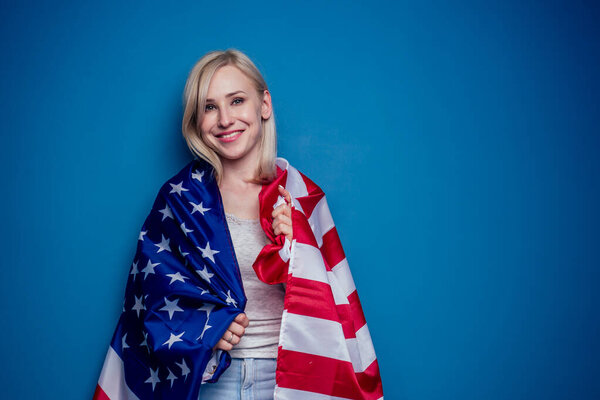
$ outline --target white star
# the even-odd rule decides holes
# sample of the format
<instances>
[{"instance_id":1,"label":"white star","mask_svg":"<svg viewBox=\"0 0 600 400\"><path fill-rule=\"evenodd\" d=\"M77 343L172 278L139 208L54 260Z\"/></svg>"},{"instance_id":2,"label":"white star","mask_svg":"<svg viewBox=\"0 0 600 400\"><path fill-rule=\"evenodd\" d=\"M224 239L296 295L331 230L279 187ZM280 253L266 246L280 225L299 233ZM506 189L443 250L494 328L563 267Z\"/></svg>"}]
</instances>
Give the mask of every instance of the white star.
<instances>
[{"instance_id":1,"label":"white star","mask_svg":"<svg viewBox=\"0 0 600 400\"><path fill-rule=\"evenodd\" d=\"M179 298L174 301L169 301L166 297L164 298L165 302L165 306L158 311L167 311L169 314L169 319L171 320L175 312L183 312L183 308L182 310L178 305Z\"/></svg>"},{"instance_id":2,"label":"white star","mask_svg":"<svg viewBox=\"0 0 600 400\"><path fill-rule=\"evenodd\" d=\"M197 170L192 173L192 177L193 179L197 179L198 181L202 182L202 178L204 175L205 171L200 171L199 173Z\"/></svg>"},{"instance_id":3,"label":"white star","mask_svg":"<svg viewBox=\"0 0 600 400\"><path fill-rule=\"evenodd\" d=\"M190 254L187 252L183 252L180 246L178 247L179 251L179 253L183 256L181 257L185 257Z\"/></svg>"},{"instance_id":4,"label":"white star","mask_svg":"<svg viewBox=\"0 0 600 400\"><path fill-rule=\"evenodd\" d=\"M145 273L144 277L144 281L145 280L148 274L155 274L154 268L159 265L161 264L159 263L151 263L151 260L148 260L147 266L141 271Z\"/></svg>"},{"instance_id":5,"label":"white star","mask_svg":"<svg viewBox=\"0 0 600 400\"><path fill-rule=\"evenodd\" d=\"M155 371L150 368L150 377L144 382L147 383L151 383L152 385L152 390L154 391L156 384L156 383L160 383L160 380L158 376L159 370L159 368L155 369L157 370Z\"/></svg>"},{"instance_id":6,"label":"white star","mask_svg":"<svg viewBox=\"0 0 600 400\"><path fill-rule=\"evenodd\" d=\"M171 388L172 388L174 380L178 379L177 378L175 374L168 368L167 368L169 372L168 378L166 379L171 381Z\"/></svg>"},{"instance_id":7,"label":"white star","mask_svg":"<svg viewBox=\"0 0 600 400\"><path fill-rule=\"evenodd\" d=\"M171 185L172 189L169 193L176 193L181 196L181 192L184 191L190 191L187 189L182 187L183 183L183 182L182 180L179 184L175 185L171 183L168 183Z\"/></svg>"},{"instance_id":8,"label":"white star","mask_svg":"<svg viewBox=\"0 0 600 400\"><path fill-rule=\"evenodd\" d=\"M145 346L147 349L149 354L150 352L150 348L147 342L148 334L149 333L143 332L144 338L143 342L139 345L141 346Z\"/></svg>"},{"instance_id":9,"label":"white star","mask_svg":"<svg viewBox=\"0 0 600 400\"><path fill-rule=\"evenodd\" d=\"M126 342L127 333L126 332L124 336L123 334L122 341L122 350L123 350L130 347Z\"/></svg>"},{"instance_id":10,"label":"white star","mask_svg":"<svg viewBox=\"0 0 600 400\"><path fill-rule=\"evenodd\" d=\"M173 344L177 342L183 341L181 338L185 332L185 331L178 335L174 335L173 333L170 333L170 337L164 344L163 342L163 346L168 344L168 348L170 349Z\"/></svg>"},{"instance_id":11,"label":"white star","mask_svg":"<svg viewBox=\"0 0 600 400\"><path fill-rule=\"evenodd\" d=\"M198 311L202 311L206 312L207 316L207 318L209 317L212 310L214 309L215 305L216 304L205 303L202 307L198 308Z\"/></svg>"},{"instance_id":12,"label":"white star","mask_svg":"<svg viewBox=\"0 0 600 400\"><path fill-rule=\"evenodd\" d=\"M207 330L211 328L212 326L209 325L207 320L204 327L202 332L201 335L195 340L203 339L203 336Z\"/></svg>"},{"instance_id":13,"label":"white star","mask_svg":"<svg viewBox=\"0 0 600 400\"><path fill-rule=\"evenodd\" d=\"M165 250L171 252L170 246L169 245L170 239L165 238L161 233L161 237L162 239L160 243L154 245L158 247L160 249L156 252L159 253Z\"/></svg>"},{"instance_id":14,"label":"white star","mask_svg":"<svg viewBox=\"0 0 600 400\"><path fill-rule=\"evenodd\" d=\"M194 202L189 202L193 207L191 214L195 214L193 213L197 211L200 212L203 216L205 212L211 210L211 208L204 208L203 203L201 202L198 204L192 203Z\"/></svg>"},{"instance_id":15,"label":"white star","mask_svg":"<svg viewBox=\"0 0 600 400\"><path fill-rule=\"evenodd\" d=\"M163 214L161 221L163 221L168 217L172 219L174 219L172 212L168 204L165 204L165 208L158 211Z\"/></svg>"},{"instance_id":16,"label":"white star","mask_svg":"<svg viewBox=\"0 0 600 400\"><path fill-rule=\"evenodd\" d=\"M139 273L138 269L138 265L139 259L138 261L134 261L133 265L132 263L132 268L130 274L130 275L134 275L133 280L135 280L137 274Z\"/></svg>"},{"instance_id":17,"label":"white star","mask_svg":"<svg viewBox=\"0 0 600 400\"><path fill-rule=\"evenodd\" d=\"M181 229L185 235L186 236L188 235L186 234L193 232L193 230L189 229L188 230L185 226L185 222L183 222L180 226Z\"/></svg>"},{"instance_id":18,"label":"white star","mask_svg":"<svg viewBox=\"0 0 600 400\"><path fill-rule=\"evenodd\" d=\"M181 371L182 376L185 376L184 382L187 378L187 375L191 372L187 365L184 358L183 358L181 363L174 362L181 368L182 372Z\"/></svg>"},{"instance_id":19,"label":"white star","mask_svg":"<svg viewBox=\"0 0 600 400\"><path fill-rule=\"evenodd\" d=\"M228 304L233 304L235 308L236 306L237 308L237 302L231 297L230 290L228 290L227 294L226 292L227 297L226 302ZM225 294L225 292L221 292L224 294Z\"/></svg>"},{"instance_id":20,"label":"white star","mask_svg":"<svg viewBox=\"0 0 600 400\"><path fill-rule=\"evenodd\" d=\"M210 245L208 241L205 248L197 247L202 253L202 257L207 258L209 258L215 264L214 255L220 252L217 250L212 250L210 247Z\"/></svg>"},{"instance_id":21,"label":"white star","mask_svg":"<svg viewBox=\"0 0 600 400\"><path fill-rule=\"evenodd\" d=\"M212 283L211 282L210 278L214 276L214 274L209 272L208 271L206 265L205 265L203 269L204 270L198 270L196 271L200 276L202 278L208 282L208 283Z\"/></svg>"},{"instance_id":22,"label":"white star","mask_svg":"<svg viewBox=\"0 0 600 400\"><path fill-rule=\"evenodd\" d=\"M139 238L137 239L143 241L144 239L144 237L147 233L147 231L140 231Z\"/></svg>"},{"instance_id":23,"label":"white star","mask_svg":"<svg viewBox=\"0 0 600 400\"><path fill-rule=\"evenodd\" d=\"M180 272L176 272L175 274L167 274L165 275L171 278L171 280L169 284L170 285L176 281L179 281L185 283L185 279L189 279L188 277L182 276Z\"/></svg>"},{"instance_id":24,"label":"white star","mask_svg":"<svg viewBox=\"0 0 600 400\"><path fill-rule=\"evenodd\" d=\"M209 290L204 289L200 288L201 290L201 295L203 295L210 292L209 291Z\"/></svg>"},{"instance_id":25,"label":"white star","mask_svg":"<svg viewBox=\"0 0 600 400\"><path fill-rule=\"evenodd\" d=\"M137 296L133 296L135 297L135 304L132 308L133 311L134 309L137 313L138 318L141 310L146 310L145 304L144 306L142 302L143 299L141 295L139 298Z\"/></svg>"}]
</instances>

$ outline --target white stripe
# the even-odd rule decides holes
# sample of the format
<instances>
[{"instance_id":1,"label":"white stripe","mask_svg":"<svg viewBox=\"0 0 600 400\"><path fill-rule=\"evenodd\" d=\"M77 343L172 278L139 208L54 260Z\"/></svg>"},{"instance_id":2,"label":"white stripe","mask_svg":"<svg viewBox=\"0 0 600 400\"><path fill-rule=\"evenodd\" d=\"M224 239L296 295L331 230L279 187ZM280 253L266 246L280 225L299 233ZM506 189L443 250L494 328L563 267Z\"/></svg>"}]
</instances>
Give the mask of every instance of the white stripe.
<instances>
[{"instance_id":1,"label":"white stripe","mask_svg":"<svg viewBox=\"0 0 600 400\"><path fill-rule=\"evenodd\" d=\"M290 258L291 254L292 242L291 244L289 240L286 236L283 247L280 249L278 253L280 257L284 263L287 262ZM296 240L292 241L295 242L295 241Z\"/></svg>"},{"instance_id":2,"label":"white stripe","mask_svg":"<svg viewBox=\"0 0 600 400\"><path fill-rule=\"evenodd\" d=\"M282 320L282 329L286 330L284 337L285 339L281 344L283 349L288 350L312 354L344 361L351 361L346 344L341 324L337 322L318 318L294 314L284 310L286 325L284 329Z\"/></svg>"},{"instance_id":3,"label":"white stripe","mask_svg":"<svg viewBox=\"0 0 600 400\"><path fill-rule=\"evenodd\" d=\"M345 258L332 268L332 270L327 274L332 274L336 278L330 278L330 281L334 287L333 282L335 282L335 286L339 286L340 291L346 299L347 304L347 299L356 289L349 267L348 263L346 258Z\"/></svg>"},{"instance_id":4,"label":"white stripe","mask_svg":"<svg viewBox=\"0 0 600 400\"><path fill-rule=\"evenodd\" d=\"M128 387L125 381L123 361L110 345L109 348L98 383L106 395L112 400L140 400Z\"/></svg>"},{"instance_id":5,"label":"white stripe","mask_svg":"<svg viewBox=\"0 0 600 400\"><path fill-rule=\"evenodd\" d=\"M335 226L328 206L327 201L324 195L317 204L313 210L311 215L308 219L309 224L315 236L318 246L321 247L323 242L323 235L327 233L331 229Z\"/></svg>"},{"instance_id":6,"label":"white stripe","mask_svg":"<svg viewBox=\"0 0 600 400\"><path fill-rule=\"evenodd\" d=\"M275 386L274 400L349 400L346 398L344 398L326 395L318 393L304 391L300 390L279 387Z\"/></svg>"},{"instance_id":7,"label":"white stripe","mask_svg":"<svg viewBox=\"0 0 600 400\"><path fill-rule=\"evenodd\" d=\"M363 372L375 361L376 357L369 330L368 329L367 324L366 324L356 332L356 338L345 339L347 344L353 366L354 371L358 373Z\"/></svg>"},{"instance_id":8,"label":"white stripe","mask_svg":"<svg viewBox=\"0 0 600 400\"><path fill-rule=\"evenodd\" d=\"M329 281L322 255L319 249L312 246L295 241L295 244L293 248L293 255L290 263L290 273L295 277L326 283L329 283Z\"/></svg>"},{"instance_id":9,"label":"white stripe","mask_svg":"<svg viewBox=\"0 0 600 400\"><path fill-rule=\"evenodd\" d=\"M288 173L286 185L285 184L286 188L294 198L303 197L308 195L307 187L298 170L288 164L288 168L287 169Z\"/></svg>"}]
</instances>

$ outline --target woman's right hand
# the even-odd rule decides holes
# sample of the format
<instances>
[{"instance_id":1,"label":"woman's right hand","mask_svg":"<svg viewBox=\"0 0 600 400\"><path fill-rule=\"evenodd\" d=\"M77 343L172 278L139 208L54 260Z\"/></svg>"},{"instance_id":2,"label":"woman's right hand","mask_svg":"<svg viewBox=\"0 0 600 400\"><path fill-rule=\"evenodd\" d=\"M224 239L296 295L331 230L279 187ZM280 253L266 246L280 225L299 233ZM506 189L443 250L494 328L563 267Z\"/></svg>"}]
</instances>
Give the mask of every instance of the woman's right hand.
<instances>
[{"instance_id":1,"label":"woman's right hand","mask_svg":"<svg viewBox=\"0 0 600 400\"><path fill-rule=\"evenodd\" d=\"M217 343L214 348L223 350L228 351L232 349L234 345L237 345L240 341L245 332L245 328L249 325L249 321L245 313L239 313L229 327L225 332L223 336Z\"/></svg>"}]
</instances>

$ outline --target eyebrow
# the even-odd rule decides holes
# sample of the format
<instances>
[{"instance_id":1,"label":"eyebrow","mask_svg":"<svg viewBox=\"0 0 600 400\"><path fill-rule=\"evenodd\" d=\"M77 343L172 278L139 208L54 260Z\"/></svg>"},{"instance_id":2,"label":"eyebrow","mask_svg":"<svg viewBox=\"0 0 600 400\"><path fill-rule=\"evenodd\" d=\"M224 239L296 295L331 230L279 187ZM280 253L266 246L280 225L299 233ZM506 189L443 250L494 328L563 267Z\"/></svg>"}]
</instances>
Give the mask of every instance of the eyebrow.
<instances>
[{"instance_id":1,"label":"eyebrow","mask_svg":"<svg viewBox=\"0 0 600 400\"><path fill-rule=\"evenodd\" d=\"M225 97L230 97L235 95L239 93L242 93L247 94L243 91L241 90L237 90L239 91L232 92L228 94L225 95ZM208 98L205 100L208 102L214 102L214 99Z\"/></svg>"}]
</instances>

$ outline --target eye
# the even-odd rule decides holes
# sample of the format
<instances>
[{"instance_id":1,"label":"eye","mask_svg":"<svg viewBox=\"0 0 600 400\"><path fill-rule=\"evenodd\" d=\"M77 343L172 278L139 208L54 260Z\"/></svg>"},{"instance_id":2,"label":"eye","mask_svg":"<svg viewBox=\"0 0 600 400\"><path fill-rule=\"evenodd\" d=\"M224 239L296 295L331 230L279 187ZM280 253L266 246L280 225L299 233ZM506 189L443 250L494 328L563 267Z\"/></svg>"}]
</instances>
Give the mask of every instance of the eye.
<instances>
[{"instance_id":1,"label":"eye","mask_svg":"<svg viewBox=\"0 0 600 400\"><path fill-rule=\"evenodd\" d=\"M207 112L215 109L216 107L212 104L206 104L205 107L205 112Z\"/></svg>"},{"instance_id":2,"label":"eye","mask_svg":"<svg viewBox=\"0 0 600 400\"><path fill-rule=\"evenodd\" d=\"M232 104L241 104L245 101L243 100L245 99L237 97L239 98L234 98L234 101L233 99Z\"/></svg>"}]
</instances>

